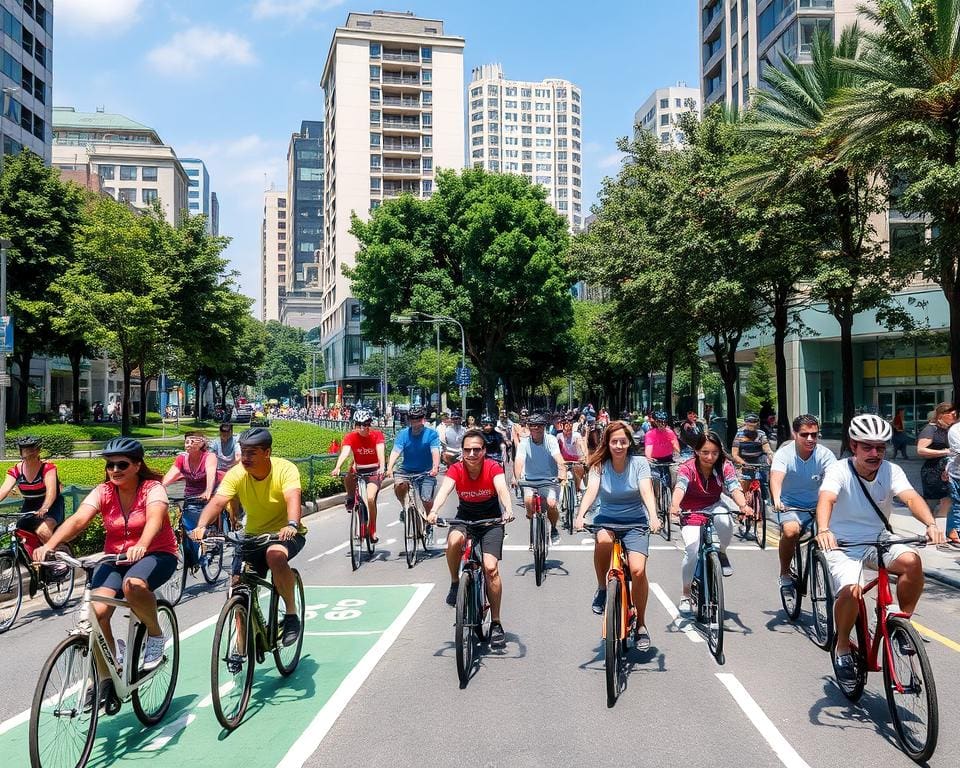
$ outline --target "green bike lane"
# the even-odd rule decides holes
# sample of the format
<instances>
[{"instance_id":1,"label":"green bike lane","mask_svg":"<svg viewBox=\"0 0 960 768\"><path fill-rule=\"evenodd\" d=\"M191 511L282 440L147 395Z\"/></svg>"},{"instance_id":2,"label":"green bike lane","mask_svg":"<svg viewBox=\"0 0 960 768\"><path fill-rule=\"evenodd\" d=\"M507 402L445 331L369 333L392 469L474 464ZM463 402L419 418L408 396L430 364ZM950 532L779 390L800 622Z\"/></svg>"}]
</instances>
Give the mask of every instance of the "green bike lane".
<instances>
[{"instance_id":1,"label":"green bike lane","mask_svg":"<svg viewBox=\"0 0 960 768\"><path fill-rule=\"evenodd\" d=\"M251 700L242 724L231 733L221 728L214 713L210 693L210 656L216 617L181 631L180 666L174 699L164 721L152 728L144 728L127 702L115 717L100 716L95 745L88 766L95 767L140 763L149 758L151 768L181 767L186 763L207 759L218 765L231 765L249 768L299 768L313 752L374 667L385 654L431 590L432 583L377 586L305 586L306 605L302 656L296 671L287 678L279 676L271 654L256 669ZM5 766L28 766L28 723L22 722L0 734L0 751Z\"/></svg>"}]
</instances>

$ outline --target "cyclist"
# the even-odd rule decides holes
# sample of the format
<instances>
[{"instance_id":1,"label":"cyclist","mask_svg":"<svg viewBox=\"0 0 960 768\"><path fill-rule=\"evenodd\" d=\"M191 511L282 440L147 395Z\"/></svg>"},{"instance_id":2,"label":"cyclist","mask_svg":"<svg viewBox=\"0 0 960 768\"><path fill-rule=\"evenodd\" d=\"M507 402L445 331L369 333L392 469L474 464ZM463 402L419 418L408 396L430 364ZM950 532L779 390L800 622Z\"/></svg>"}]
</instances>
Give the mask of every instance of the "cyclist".
<instances>
[{"instance_id":1,"label":"cyclist","mask_svg":"<svg viewBox=\"0 0 960 768\"><path fill-rule=\"evenodd\" d=\"M567 414L561 419L561 431L557 438L561 456L565 462L573 462L572 472L576 484L574 488L578 489L582 487L587 452L585 440L581 435L574 431L571 417Z\"/></svg>"},{"instance_id":2,"label":"cyclist","mask_svg":"<svg viewBox=\"0 0 960 768\"><path fill-rule=\"evenodd\" d=\"M48 553L77 536L99 515L105 532L104 551L109 554L125 554L126 561L99 565L93 575L91 585L93 594L113 598L123 596L148 631L142 665L147 672L157 667L162 659L166 640L158 621L155 591L172 576L177 566L177 543L168 515L168 498L159 473L152 471L144 461L144 449L140 442L128 437L118 437L107 442L101 454L105 460L106 480L91 491L74 512L33 555L35 561L42 562ZM113 655L118 656L110 621L116 607L95 601L91 606ZM101 670L101 701L112 699L113 684L105 668Z\"/></svg>"},{"instance_id":3,"label":"cyclist","mask_svg":"<svg viewBox=\"0 0 960 768\"><path fill-rule=\"evenodd\" d=\"M377 499L385 468L385 437L382 432L371 428L372 416L370 412L364 409L356 409L353 415L355 430L345 435L340 454L330 475L335 477L340 475L340 469L345 460L352 455L353 465L348 473L342 475L346 494L346 509L348 513L352 512L358 474L363 475L367 484L367 500L369 535L373 542L379 541L376 535L377 525Z\"/></svg>"},{"instance_id":4,"label":"cyclist","mask_svg":"<svg viewBox=\"0 0 960 768\"><path fill-rule=\"evenodd\" d=\"M485 457L485 439L479 430L472 430L463 437L463 460L450 467L442 481L435 500L434 509L441 508L451 492L456 492L459 499L457 518L464 520L490 519L500 515L505 523L513 519L509 494L502 466ZM498 564L502 556L504 525L495 525L483 529L478 539L483 553L483 565L485 574L487 598L490 603L491 617L490 648L504 648L505 638L500 615L502 588ZM454 606L459 585L459 565L466 534L465 526L454 525L447 537L446 558L451 577L451 585L446 599L447 605ZM431 512L427 520L431 524L436 522L436 512Z\"/></svg>"},{"instance_id":5,"label":"cyclist","mask_svg":"<svg viewBox=\"0 0 960 768\"><path fill-rule=\"evenodd\" d=\"M864 567L876 568L876 547L860 546L837 549L838 541L859 542L876 540L890 530L888 519L892 497L896 496L906 505L913 516L926 525L926 537L932 543L942 543L945 537L936 524L934 516L920 494L913 488L900 466L884 460L886 444L892 436L891 425L877 415L863 414L852 418L848 431L848 443L854 457L830 465L821 484L816 511L818 530L817 543L825 552L835 591L834 613L836 630L837 675L844 681L856 680L856 667L851 655L849 636L858 615L858 601L862 593L862 571ZM897 599L900 611L911 615L923 591L924 579L921 560L915 550L905 545L893 545L885 555L885 564L888 570L897 576Z\"/></svg>"},{"instance_id":6,"label":"cyclist","mask_svg":"<svg viewBox=\"0 0 960 768\"><path fill-rule=\"evenodd\" d=\"M681 452L681 458L687 459L693 456L701 435L704 434L704 428L697 418L697 412L693 410L689 410L686 415L686 419L679 424L679 436L683 444Z\"/></svg>"},{"instance_id":7,"label":"cyclist","mask_svg":"<svg viewBox=\"0 0 960 768\"><path fill-rule=\"evenodd\" d=\"M637 614L636 646L641 652L650 649L650 637L644 622L648 593L646 566L649 544L649 532L658 532L661 524L658 516L647 511L656 509L649 464L645 458L629 454L633 439L631 427L621 421L614 421L605 429L599 449L590 456L588 484L573 527L582 531L587 513L595 501L599 499L599 510L592 521L596 524L637 525L629 530L601 530L597 532L594 560L598 586L592 604L593 613L603 614L606 598L606 577L615 538L619 538L628 554L627 558L631 576L631 594Z\"/></svg>"},{"instance_id":8,"label":"cyclist","mask_svg":"<svg viewBox=\"0 0 960 768\"><path fill-rule=\"evenodd\" d=\"M513 429L514 461L519 450L521 442L529 438L530 432L528 425L529 413L527 409L523 407L519 414L518 423L514 424Z\"/></svg>"},{"instance_id":9,"label":"cyclist","mask_svg":"<svg viewBox=\"0 0 960 768\"><path fill-rule=\"evenodd\" d=\"M209 449L217 456L217 485L221 481L226 472L240 462L240 444L234 435L232 423L224 422L219 425L219 439L210 440ZM231 527L237 529L240 512L238 501L234 498L228 506Z\"/></svg>"},{"instance_id":10,"label":"cyclist","mask_svg":"<svg viewBox=\"0 0 960 768\"><path fill-rule=\"evenodd\" d=\"M440 438L443 448L441 456L444 464L449 466L460 459L462 441L466 431L462 425L462 417L459 411L451 411L449 419L449 424L440 430Z\"/></svg>"},{"instance_id":11,"label":"cyclist","mask_svg":"<svg viewBox=\"0 0 960 768\"><path fill-rule=\"evenodd\" d=\"M293 463L285 459L272 456L272 436L266 428L254 427L242 432L239 437L241 455L240 464L227 472L213 497L202 510L198 526L191 535L197 541L202 540L207 526L216 521L231 499L238 498L246 513L245 533L251 536L274 533L280 540L246 558L262 578L270 570L273 582L284 602L285 610L281 641L285 647L297 643L301 629L295 601L295 578L288 562L304 548L306 529L301 522L301 484L299 471ZM241 564L237 560L234 569Z\"/></svg>"},{"instance_id":12,"label":"cyclist","mask_svg":"<svg viewBox=\"0 0 960 768\"><path fill-rule=\"evenodd\" d=\"M827 469L837 461L833 452L817 442L819 438L819 422L815 416L807 414L796 417L792 423L794 440L785 442L774 454L770 475L770 491L773 507L777 511L781 534L778 547L780 563L780 590L792 591L795 585L790 575L790 567L801 532L801 521L797 512L785 508L815 509L820 486Z\"/></svg>"},{"instance_id":13,"label":"cyclist","mask_svg":"<svg viewBox=\"0 0 960 768\"><path fill-rule=\"evenodd\" d=\"M412 474L430 473L428 477L421 477L416 483L416 490L422 500L425 513L431 513L440 459L440 442L438 433L434 429L425 426L425 412L422 406L412 406L407 415L408 426L397 434L388 462L385 478L392 478L396 462L402 457L402 468L404 472ZM394 491L401 504L401 513L409 487L409 481L397 479L394 486ZM426 535L430 536L430 528Z\"/></svg>"},{"instance_id":14,"label":"cyclist","mask_svg":"<svg viewBox=\"0 0 960 768\"><path fill-rule=\"evenodd\" d=\"M508 461L514 459L514 449L513 436L514 424L509 417L505 409L501 409L499 413L499 419L495 426L496 431L500 433L504 438L505 450L505 456Z\"/></svg>"},{"instance_id":15,"label":"cyclist","mask_svg":"<svg viewBox=\"0 0 960 768\"><path fill-rule=\"evenodd\" d=\"M668 425L668 414L661 409L653 413L651 417L651 426L644 436L644 454L651 467L652 474L666 487L672 489L672 480L669 466L680 453L679 440L674 432Z\"/></svg>"},{"instance_id":16,"label":"cyclist","mask_svg":"<svg viewBox=\"0 0 960 768\"><path fill-rule=\"evenodd\" d=\"M528 420L530 437L519 444L514 471L515 478L530 482L548 482L552 484L540 490L547 504L547 514L551 527L551 542L554 546L560 543L560 536L557 526L559 515L557 504L559 496L559 486L555 481L565 482L567 478L566 468L556 437L546 434L547 419L543 414L535 413ZM532 519L534 512L534 489L526 487L522 490L527 519Z\"/></svg>"},{"instance_id":17,"label":"cyclist","mask_svg":"<svg viewBox=\"0 0 960 768\"><path fill-rule=\"evenodd\" d=\"M0 500L5 499L16 486L22 498L21 514L33 513L33 517L24 517L18 520L17 526L21 530L35 534L41 543L47 543L64 517L64 500L60 491L57 468L54 463L40 460L41 438L33 436L26 436L16 440L21 461L9 468L0 489Z\"/></svg>"},{"instance_id":18,"label":"cyclist","mask_svg":"<svg viewBox=\"0 0 960 768\"><path fill-rule=\"evenodd\" d=\"M727 509L720 498L723 492L732 497L742 513L746 514L749 510L732 465L724 451L720 437L714 431L701 434L694 456L679 466L670 511L671 515L680 516L682 541L685 549L682 564L682 598L679 605L680 612L687 613L691 612L690 590L697 561L701 527L708 519L702 512L716 513L713 523L720 540L719 557L724 576L732 575L733 569L726 552L732 536L732 526L728 516L723 514Z\"/></svg>"},{"instance_id":19,"label":"cyclist","mask_svg":"<svg viewBox=\"0 0 960 768\"><path fill-rule=\"evenodd\" d=\"M195 528L204 505L212 496L217 480L217 456L209 449L205 438L201 432L187 432L184 437L185 450L176 457L174 463L161 480L165 488L176 482L183 481L185 498L182 511L182 521L187 534ZM197 568L199 561L199 547L189 539L184 550L187 556L186 566Z\"/></svg>"},{"instance_id":20,"label":"cyclist","mask_svg":"<svg viewBox=\"0 0 960 768\"><path fill-rule=\"evenodd\" d=\"M759 466L743 466L747 464L756 465L769 464L773 457L773 452L765 432L760 429L760 418L755 414L746 414L744 421L744 425L736 434L732 447L733 462L742 470L741 486L749 505L752 495L749 489L752 480L758 477L763 485L767 481L765 469Z\"/></svg>"},{"instance_id":21,"label":"cyclist","mask_svg":"<svg viewBox=\"0 0 960 768\"><path fill-rule=\"evenodd\" d=\"M481 429L485 442L486 457L495 461L503 467L505 460L505 442L503 437L499 432L495 430L495 422L492 416L484 414L481 419Z\"/></svg>"}]
</instances>

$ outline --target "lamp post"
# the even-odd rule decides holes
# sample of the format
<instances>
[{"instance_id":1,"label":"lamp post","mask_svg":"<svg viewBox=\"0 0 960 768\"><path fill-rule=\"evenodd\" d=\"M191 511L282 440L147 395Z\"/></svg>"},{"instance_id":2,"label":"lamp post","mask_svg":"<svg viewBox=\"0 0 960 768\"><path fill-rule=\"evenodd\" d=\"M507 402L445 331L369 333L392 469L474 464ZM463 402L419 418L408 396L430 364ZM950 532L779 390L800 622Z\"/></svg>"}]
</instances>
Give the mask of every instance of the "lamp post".
<instances>
[{"instance_id":1,"label":"lamp post","mask_svg":"<svg viewBox=\"0 0 960 768\"><path fill-rule=\"evenodd\" d=\"M435 315L423 312L414 312L405 314L394 314L390 316L391 322L403 325L409 325L420 322L433 323L438 324L444 322L452 323L458 326L461 334L461 368L466 370L465 343L465 333L462 324L451 316ZM460 385L461 403L461 416L466 420L466 385ZM439 327L438 330L438 369L439 367ZM438 387L438 409L439 407L439 385Z\"/></svg>"}]
</instances>

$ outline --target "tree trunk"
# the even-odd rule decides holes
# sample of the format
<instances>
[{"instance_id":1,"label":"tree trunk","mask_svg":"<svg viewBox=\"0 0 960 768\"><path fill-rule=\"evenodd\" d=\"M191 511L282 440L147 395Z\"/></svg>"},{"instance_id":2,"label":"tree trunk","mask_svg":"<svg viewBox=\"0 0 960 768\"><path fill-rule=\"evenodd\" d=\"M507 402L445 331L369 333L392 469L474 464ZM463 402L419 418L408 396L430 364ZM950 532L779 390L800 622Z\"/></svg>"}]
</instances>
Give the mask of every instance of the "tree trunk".
<instances>
[{"instance_id":1,"label":"tree trunk","mask_svg":"<svg viewBox=\"0 0 960 768\"><path fill-rule=\"evenodd\" d=\"M196 380L195 393L195 406L194 419L195 423L199 423L201 420L201 406L202 402L201 383L202 378L198 375Z\"/></svg>"},{"instance_id":2,"label":"tree trunk","mask_svg":"<svg viewBox=\"0 0 960 768\"><path fill-rule=\"evenodd\" d=\"M698 394L700 389L701 381L701 369L702 363L699 355L695 352L695 356L691 366L691 393L694 403L693 408L696 410L699 404ZM672 411L667 412L672 415ZM685 414L680 415L685 416Z\"/></svg>"},{"instance_id":3,"label":"tree trunk","mask_svg":"<svg viewBox=\"0 0 960 768\"><path fill-rule=\"evenodd\" d=\"M81 424L80 401L80 377L83 354L71 350L68 355L70 360L72 377L73 424Z\"/></svg>"},{"instance_id":4,"label":"tree trunk","mask_svg":"<svg viewBox=\"0 0 960 768\"><path fill-rule=\"evenodd\" d=\"M481 373L483 388L483 392L484 410L486 414L494 415L498 414L496 400L496 387L498 378L497 371L487 370Z\"/></svg>"},{"instance_id":5,"label":"tree trunk","mask_svg":"<svg viewBox=\"0 0 960 768\"><path fill-rule=\"evenodd\" d=\"M30 368L33 355L33 349L24 349L12 357L17 362L20 379L20 383L16 407L13 412L14 417L13 419L14 425L21 425L27 423L28 412Z\"/></svg>"},{"instance_id":6,"label":"tree trunk","mask_svg":"<svg viewBox=\"0 0 960 768\"><path fill-rule=\"evenodd\" d=\"M951 355L951 375L953 391L953 403L960 403L960 282L944 288L949 308L949 335Z\"/></svg>"},{"instance_id":7,"label":"tree trunk","mask_svg":"<svg viewBox=\"0 0 960 768\"><path fill-rule=\"evenodd\" d=\"M130 383L133 366L125 361L122 366L122 381L121 404L121 435L130 435Z\"/></svg>"},{"instance_id":8,"label":"tree trunk","mask_svg":"<svg viewBox=\"0 0 960 768\"><path fill-rule=\"evenodd\" d=\"M849 450L847 435L849 426L854 414L853 373L853 353L852 330L854 319L854 314L850 308L850 301L845 301L842 308L838 312L836 318L840 324L842 411L841 453Z\"/></svg>"},{"instance_id":9,"label":"tree trunk","mask_svg":"<svg viewBox=\"0 0 960 768\"><path fill-rule=\"evenodd\" d=\"M785 346L789 320L786 302L777 301L773 315L775 370L777 406L777 434L778 444L781 444L790 437L790 425L788 409L787 375L785 353Z\"/></svg>"},{"instance_id":10,"label":"tree trunk","mask_svg":"<svg viewBox=\"0 0 960 768\"><path fill-rule=\"evenodd\" d=\"M147 412L148 408L147 399L150 377L146 376L143 371L142 365L140 368L140 382L139 386L140 392L140 412L138 420L140 426L146 426L147 422Z\"/></svg>"},{"instance_id":11,"label":"tree trunk","mask_svg":"<svg viewBox=\"0 0 960 768\"><path fill-rule=\"evenodd\" d=\"M736 390L737 376L737 368L735 360L736 351L739 341L739 333L732 338L721 338L721 334L715 333L713 343L710 347L714 353L715 358L724 387L726 398L726 447L732 446L737 430L737 394Z\"/></svg>"},{"instance_id":12,"label":"tree trunk","mask_svg":"<svg viewBox=\"0 0 960 768\"><path fill-rule=\"evenodd\" d=\"M673 402L672 398L673 390L673 384L675 368L675 352L671 349L667 354L665 368L665 410L670 418L673 414Z\"/></svg>"}]
</instances>

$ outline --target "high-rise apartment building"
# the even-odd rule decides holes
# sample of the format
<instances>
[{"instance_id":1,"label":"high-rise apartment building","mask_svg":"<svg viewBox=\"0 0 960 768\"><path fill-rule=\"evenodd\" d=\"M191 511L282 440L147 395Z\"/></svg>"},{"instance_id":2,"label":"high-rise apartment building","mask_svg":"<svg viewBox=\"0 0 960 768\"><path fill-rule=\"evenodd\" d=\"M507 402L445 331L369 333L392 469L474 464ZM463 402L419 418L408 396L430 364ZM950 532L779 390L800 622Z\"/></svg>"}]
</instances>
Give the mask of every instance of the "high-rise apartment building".
<instances>
[{"instance_id":1,"label":"high-rise apartment building","mask_svg":"<svg viewBox=\"0 0 960 768\"><path fill-rule=\"evenodd\" d=\"M794 61L809 61L816 28L828 28L838 38L843 28L857 20L859 0L701 0L699 22L701 46L701 88L705 107L719 101L732 106L742 107L748 102L750 87L763 87L762 76L766 67L780 62L781 54Z\"/></svg>"},{"instance_id":2,"label":"high-rise apartment building","mask_svg":"<svg viewBox=\"0 0 960 768\"><path fill-rule=\"evenodd\" d=\"M181 158L181 162L188 177L188 211L191 216L202 214L206 219L206 228L209 235L217 234L219 230L219 206L214 204L216 200L216 195L211 189L209 173L204 162L197 158Z\"/></svg>"},{"instance_id":3,"label":"high-rise apartment building","mask_svg":"<svg viewBox=\"0 0 960 768\"><path fill-rule=\"evenodd\" d=\"M487 64L474 69L469 89L469 163L493 171L519 174L547 189L549 203L567 219L573 232L583 227L581 157L582 133L581 90L567 80L551 79L535 82L504 79L500 64Z\"/></svg>"},{"instance_id":4,"label":"high-rise apartment building","mask_svg":"<svg viewBox=\"0 0 960 768\"><path fill-rule=\"evenodd\" d=\"M319 278L323 296L320 334L323 346L325 373L330 388L341 387L342 397L351 401L361 396L364 384L376 386L375 380L360 373L367 347L359 332L360 306L351 296L349 281L342 275L342 267L353 265L358 244L349 231L352 213L364 218L383 201L406 193L422 199L432 194L437 169L463 167L464 126L463 119L463 38L445 34L443 21L416 17L410 13L349 13L344 25L335 29L320 83L325 93L324 147L325 165L323 254Z\"/></svg>"},{"instance_id":5,"label":"high-rise apartment building","mask_svg":"<svg viewBox=\"0 0 960 768\"><path fill-rule=\"evenodd\" d=\"M260 309L261 321L280 320L280 308L286 291L287 251L287 200L286 193L272 189L264 191L264 203L261 227L261 276Z\"/></svg>"},{"instance_id":6,"label":"high-rise apartment building","mask_svg":"<svg viewBox=\"0 0 960 768\"><path fill-rule=\"evenodd\" d=\"M637 137L642 130L655 136L664 148L675 148L685 144L685 138L677 123L678 118L684 113L692 111L700 115L701 96L699 89L687 87L685 83L679 82L674 86L656 89L647 99L636 113L634 120L634 132Z\"/></svg>"},{"instance_id":7,"label":"high-rise apartment building","mask_svg":"<svg viewBox=\"0 0 960 768\"><path fill-rule=\"evenodd\" d=\"M291 219L288 242L288 260L287 291L319 286L319 272L323 241L323 196L324 190L323 121L303 121L299 132L292 135L289 144L287 157L288 165L287 198Z\"/></svg>"},{"instance_id":8,"label":"high-rise apartment building","mask_svg":"<svg viewBox=\"0 0 960 768\"><path fill-rule=\"evenodd\" d=\"M0 134L3 154L16 154L25 146L50 164L52 139L52 3L45 0L0 0L0 13L3 33L0 37L2 104L0 108Z\"/></svg>"}]
</instances>

